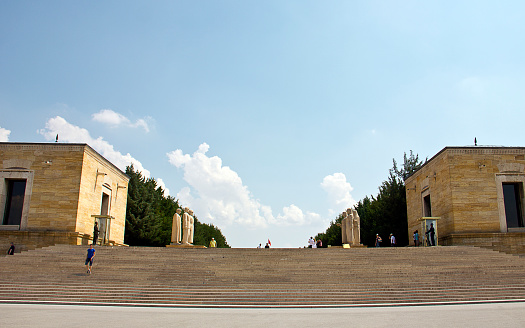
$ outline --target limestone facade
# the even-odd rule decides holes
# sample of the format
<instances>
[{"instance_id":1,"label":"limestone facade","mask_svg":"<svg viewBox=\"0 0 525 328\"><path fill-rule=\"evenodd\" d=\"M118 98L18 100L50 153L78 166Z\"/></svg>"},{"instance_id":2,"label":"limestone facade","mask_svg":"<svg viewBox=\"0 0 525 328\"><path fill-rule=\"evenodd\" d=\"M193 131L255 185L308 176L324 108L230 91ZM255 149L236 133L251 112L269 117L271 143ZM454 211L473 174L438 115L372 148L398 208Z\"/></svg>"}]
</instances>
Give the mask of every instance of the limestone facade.
<instances>
[{"instance_id":1,"label":"limestone facade","mask_svg":"<svg viewBox=\"0 0 525 328\"><path fill-rule=\"evenodd\" d=\"M125 219L127 199L128 176L86 144L38 143L0 143L0 236L2 248L12 241L19 244L18 250L28 249L55 244L57 240L71 244L87 244L92 237L95 218L91 215L106 215L112 217L109 230L109 239L115 244L124 244ZM25 181L25 191L21 217L18 224L9 224L6 219L10 189L10 181Z\"/></svg>"},{"instance_id":2,"label":"limestone facade","mask_svg":"<svg viewBox=\"0 0 525 328\"><path fill-rule=\"evenodd\" d=\"M524 207L525 202L523 188L525 181L525 147L479 147L446 147L434 156L417 171L405 180L407 205L409 240L412 240L413 231L419 229L420 236L424 233L418 220L422 217L440 217L438 224L439 241L440 245L508 243L504 239L513 240L513 243L525 240L525 228L523 227ZM503 185L510 185L516 188L516 200L521 221L518 225L509 223L505 207Z\"/></svg>"}]
</instances>

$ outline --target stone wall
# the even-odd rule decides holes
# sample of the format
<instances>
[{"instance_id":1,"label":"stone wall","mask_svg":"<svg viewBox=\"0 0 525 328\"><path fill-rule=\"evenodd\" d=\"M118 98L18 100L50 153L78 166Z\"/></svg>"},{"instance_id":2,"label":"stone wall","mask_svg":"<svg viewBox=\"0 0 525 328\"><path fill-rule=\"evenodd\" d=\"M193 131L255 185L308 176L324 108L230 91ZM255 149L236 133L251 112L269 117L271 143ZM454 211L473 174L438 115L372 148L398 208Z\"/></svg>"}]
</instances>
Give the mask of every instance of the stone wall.
<instances>
[{"instance_id":1,"label":"stone wall","mask_svg":"<svg viewBox=\"0 0 525 328\"><path fill-rule=\"evenodd\" d=\"M525 182L525 173L523 169L525 165L525 148L495 147L446 147L427 162L424 166L405 181L406 187L408 223L408 233L411 241L413 231L417 229L421 230L418 219L424 216L423 209L423 197L430 194L432 217L442 217L438 222L439 239L455 234L497 233L507 232L501 183L505 181L518 182ZM461 239L455 238L449 240L458 241Z\"/></svg>"},{"instance_id":2,"label":"stone wall","mask_svg":"<svg viewBox=\"0 0 525 328\"><path fill-rule=\"evenodd\" d=\"M42 231L61 233L53 237L51 233L46 235L47 242L52 242L60 236L61 240L76 244L92 237L94 220L92 216L101 214L102 197L105 192L109 197L108 215L114 217L111 224L110 239L117 244L123 244L124 240L125 216L127 200L127 186L129 177L86 144L34 143L0 143L0 193L0 207L2 211L5 207L6 193L6 179L26 179L26 194L24 202L24 213L20 227L0 226L0 230L16 230L29 232ZM77 237L64 237L64 232L76 233ZM43 244L41 235L34 244ZM26 236L37 236L35 233ZM26 240L22 235L16 235ZM23 241L28 245L32 243Z\"/></svg>"}]
</instances>

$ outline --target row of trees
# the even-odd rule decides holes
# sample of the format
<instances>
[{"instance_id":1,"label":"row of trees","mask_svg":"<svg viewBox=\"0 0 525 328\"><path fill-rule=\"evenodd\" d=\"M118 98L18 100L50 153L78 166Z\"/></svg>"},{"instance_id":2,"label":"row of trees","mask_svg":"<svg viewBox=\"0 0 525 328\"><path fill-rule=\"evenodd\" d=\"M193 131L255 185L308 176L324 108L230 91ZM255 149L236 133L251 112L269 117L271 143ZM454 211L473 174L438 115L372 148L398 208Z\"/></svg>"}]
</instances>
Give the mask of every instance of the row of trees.
<instances>
[{"instance_id":1,"label":"row of trees","mask_svg":"<svg viewBox=\"0 0 525 328\"><path fill-rule=\"evenodd\" d=\"M405 246L409 244L407 220L406 194L405 189L404 180L421 167L424 163L410 150L410 155L404 154L404 160L403 164L400 168L394 158L393 163L393 168L389 170L389 176L379 187L379 193L375 196L366 197L358 202L355 208L360 216L361 228L361 242L365 245L374 247L376 234L379 234L383 240L383 244L388 244L387 239L391 233L395 236L398 246ZM342 244L341 235L341 229L339 225L344 217L340 214L330 225L326 231L317 235L316 239L321 239L324 245L340 246Z\"/></svg>"},{"instance_id":2,"label":"row of trees","mask_svg":"<svg viewBox=\"0 0 525 328\"><path fill-rule=\"evenodd\" d=\"M128 186L128 195L126 215L126 226L124 240L125 243L133 246L161 246L169 245L171 241L171 233L173 216L177 208L182 208L179 204L177 200L170 196L164 196L164 191L153 178L146 178L131 165L126 168L126 173L130 178ZM231 247L227 244L226 239L218 228L213 225L202 223L194 215L194 245L208 245L212 237L217 241L217 247Z\"/></svg>"}]
</instances>

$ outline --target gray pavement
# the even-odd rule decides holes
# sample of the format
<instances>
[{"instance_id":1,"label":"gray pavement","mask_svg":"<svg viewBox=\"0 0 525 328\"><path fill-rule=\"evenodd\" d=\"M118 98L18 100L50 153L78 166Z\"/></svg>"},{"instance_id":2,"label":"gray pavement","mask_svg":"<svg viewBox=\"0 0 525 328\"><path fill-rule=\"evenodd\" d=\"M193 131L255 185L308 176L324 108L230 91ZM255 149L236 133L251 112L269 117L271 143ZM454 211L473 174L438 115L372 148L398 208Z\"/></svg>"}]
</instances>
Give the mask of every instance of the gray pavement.
<instances>
[{"instance_id":1,"label":"gray pavement","mask_svg":"<svg viewBox=\"0 0 525 328\"><path fill-rule=\"evenodd\" d=\"M110 306L61 305L43 304L0 304L0 327L64 327L85 326L118 327L209 327L217 328L226 327L340 327L344 326L353 327L459 327L463 328L474 327L525 327L525 301L516 303L499 303L477 304L411 306L379 307L327 308L290 308L261 309L231 308L171 308L149 307Z\"/></svg>"}]
</instances>

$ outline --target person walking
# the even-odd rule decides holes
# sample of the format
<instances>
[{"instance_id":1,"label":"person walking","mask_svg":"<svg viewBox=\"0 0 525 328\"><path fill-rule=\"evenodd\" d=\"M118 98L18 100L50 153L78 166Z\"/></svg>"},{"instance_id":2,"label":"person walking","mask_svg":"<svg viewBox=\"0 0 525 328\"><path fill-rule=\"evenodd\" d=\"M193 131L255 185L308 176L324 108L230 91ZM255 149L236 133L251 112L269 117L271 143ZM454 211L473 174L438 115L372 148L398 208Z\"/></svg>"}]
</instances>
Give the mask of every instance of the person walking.
<instances>
[{"instance_id":1,"label":"person walking","mask_svg":"<svg viewBox=\"0 0 525 328\"><path fill-rule=\"evenodd\" d=\"M92 264L93 266L93 260L95 256L95 248L94 250L93 245L92 243L87 251L87 255L85 263L88 275L89 274L91 274Z\"/></svg>"},{"instance_id":2,"label":"person walking","mask_svg":"<svg viewBox=\"0 0 525 328\"><path fill-rule=\"evenodd\" d=\"M380 243L382 242L382 238L378 235L380 234L376 234L375 247L380 247Z\"/></svg>"},{"instance_id":3,"label":"person walking","mask_svg":"<svg viewBox=\"0 0 525 328\"><path fill-rule=\"evenodd\" d=\"M395 247L396 245L396 239L395 237L391 232L390 237L390 245L391 247Z\"/></svg>"},{"instance_id":4,"label":"person walking","mask_svg":"<svg viewBox=\"0 0 525 328\"><path fill-rule=\"evenodd\" d=\"M15 247L13 242L11 242L11 245L7 252L7 255L14 255L15 251Z\"/></svg>"}]
</instances>

